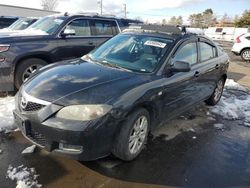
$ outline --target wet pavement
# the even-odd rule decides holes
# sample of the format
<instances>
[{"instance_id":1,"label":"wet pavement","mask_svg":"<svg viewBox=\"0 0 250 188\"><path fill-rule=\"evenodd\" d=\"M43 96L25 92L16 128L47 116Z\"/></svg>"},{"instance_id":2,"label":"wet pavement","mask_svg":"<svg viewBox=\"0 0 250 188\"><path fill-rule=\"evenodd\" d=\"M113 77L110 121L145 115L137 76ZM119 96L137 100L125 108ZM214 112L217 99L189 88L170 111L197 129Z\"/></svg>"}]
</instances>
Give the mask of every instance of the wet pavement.
<instances>
[{"instance_id":1,"label":"wet pavement","mask_svg":"<svg viewBox=\"0 0 250 188\"><path fill-rule=\"evenodd\" d=\"M34 167L39 175L38 182L45 187L82 187L86 188L105 187L112 187L116 188L123 187L215 187L250 187L250 128L241 125L242 121L233 121L225 120L215 116L208 118L207 107L201 105L190 112L168 123L168 126L164 126L159 129L150 136L149 141L141 155L135 160L131 162L123 162L111 156L100 160L89 162L80 162L51 155L37 148L35 152L31 154L21 154L22 150L31 145L23 137L20 132L0 135L0 148L4 151L0 155L0 187L15 187L15 183L5 177L8 165L18 166L22 164L30 168ZM224 124L224 128L220 129L213 126L217 122Z\"/></svg>"},{"instance_id":2,"label":"wet pavement","mask_svg":"<svg viewBox=\"0 0 250 188\"><path fill-rule=\"evenodd\" d=\"M140 156L135 160L131 162L124 162L112 156L92 162L80 162L52 155L38 148L31 154L20 154L24 149L31 145L19 132L14 132L7 134L0 134L0 163L0 188L11 188L16 186L16 182L6 178L6 173L9 165L16 166L23 165L30 168L34 167L39 175L38 182L45 187L53 188L58 187L62 188L66 187L75 188L120 188L183 187L196 187L200 188L213 187L219 188L230 187L250 187L250 127L243 126L242 120L226 120L219 116L212 115L203 103L179 117L169 122L151 134L149 138L148 143ZM229 76L246 86L250 87L250 66L244 62L239 62L238 57L233 57L235 61L230 66L230 71ZM223 124L223 127L214 126L217 123Z\"/></svg>"}]
</instances>

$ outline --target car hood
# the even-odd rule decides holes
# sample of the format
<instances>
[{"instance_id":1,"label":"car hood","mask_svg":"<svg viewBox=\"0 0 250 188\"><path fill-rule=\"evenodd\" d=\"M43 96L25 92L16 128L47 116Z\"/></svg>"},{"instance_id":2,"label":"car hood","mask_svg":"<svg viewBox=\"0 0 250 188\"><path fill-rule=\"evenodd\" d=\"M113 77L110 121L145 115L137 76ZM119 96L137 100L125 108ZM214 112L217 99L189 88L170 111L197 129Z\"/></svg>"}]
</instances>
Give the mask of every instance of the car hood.
<instances>
[{"instance_id":1,"label":"car hood","mask_svg":"<svg viewBox=\"0 0 250 188\"><path fill-rule=\"evenodd\" d=\"M15 42L21 40L29 39L33 39L46 38L50 36L45 32L37 30L26 29L24 30L20 30L4 31L0 32L0 42Z\"/></svg>"},{"instance_id":2,"label":"car hood","mask_svg":"<svg viewBox=\"0 0 250 188\"><path fill-rule=\"evenodd\" d=\"M94 63L81 60L75 60L77 61L62 63L58 63L50 65L44 68L26 83L24 84L23 88L26 93L36 98L47 101L57 104L62 105L85 104L92 104L105 103L119 93L124 92L131 87L138 84L142 81L136 73L121 70L101 65Z\"/></svg>"}]
</instances>

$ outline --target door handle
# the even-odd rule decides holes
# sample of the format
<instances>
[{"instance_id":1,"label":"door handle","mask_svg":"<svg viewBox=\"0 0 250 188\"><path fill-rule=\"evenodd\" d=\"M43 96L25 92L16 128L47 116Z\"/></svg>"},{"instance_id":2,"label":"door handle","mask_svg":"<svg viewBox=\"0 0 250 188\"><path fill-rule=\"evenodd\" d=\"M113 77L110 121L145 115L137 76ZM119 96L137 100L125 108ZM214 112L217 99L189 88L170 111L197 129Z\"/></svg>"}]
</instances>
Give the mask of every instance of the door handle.
<instances>
[{"instance_id":1,"label":"door handle","mask_svg":"<svg viewBox=\"0 0 250 188\"><path fill-rule=\"evenodd\" d=\"M218 69L219 69L219 64L216 64L215 68Z\"/></svg>"},{"instance_id":2,"label":"door handle","mask_svg":"<svg viewBox=\"0 0 250 188\"><path fill-rule=\"evenodd\" d=\"M200 72L196 71L194 75L194 77L199 77L200 76Z\"/></svg>"},{"instance_id":3,"label":"door handle","mask_svg":"<svg viewBox=\"0 0 250 188\"><path fill-rule=\"evenodd\" d=\"M89 45L93 45L94 43L90 41L91 42L88 42Z\"/></svg>"}]
</instances>

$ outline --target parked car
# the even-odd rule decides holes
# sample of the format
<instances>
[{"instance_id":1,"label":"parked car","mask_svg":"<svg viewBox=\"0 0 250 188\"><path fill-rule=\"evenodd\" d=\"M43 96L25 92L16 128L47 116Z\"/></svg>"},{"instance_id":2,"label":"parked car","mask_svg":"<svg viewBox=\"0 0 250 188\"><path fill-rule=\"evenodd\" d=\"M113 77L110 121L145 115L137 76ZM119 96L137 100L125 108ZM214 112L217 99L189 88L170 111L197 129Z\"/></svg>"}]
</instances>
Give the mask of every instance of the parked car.
<instances>
[{"instance_id":1,"label":"parked car","mask_svg":"<svg viewBox=\"0 0 250 188\"><path fill-rule=\"evenodd\" d=\"M20 18L18 17L14 17L4 16L0 16L0 29L8 27L12 24Z\"/></svg>"},{"instance_id":2,"label":"parked car","mask_svg":"<svg viewBox=\"0 0 250 188\"><path fill-rule=\"evenodd\" d=\"M241 35L238 37L237 37L233 46L232 51L235 55L240 55L242 59L242 60L246 61L250 61L250 33L246 33L246 34Z\"/></svg>"},{"instance_id":3,"label":"parked car","mask_svg":"<svg viewBox=\"0 0 250 188\"><path fill-rule=\"evenodd\" d=\"M50 63L70 59L79 58L92 50L97 46L119 33L124 26L123 23L127 20L113 17L109 17L94 15L71 15L65 14L63 15L54 15L45 17L34 23L28 28L17 33L6 35L0 37L0 91L12 91L16 88L18 89L24 81L28 79L32 73L41 67Z\"/></svg>"},{"instance_id":4,"label":"parked car","mask_svg":"<svg viewBox=\"0 0 250 188\"><path fill-rule=\"evenodd\" d=\"M0 38L2 34L3 35L14 33L18 31L23 30L27 28L32 24L38 20L37 18L20 18L8 27L3 29L0 29Z\"/></svg>"},{"instance_id":5,"label":"parked car","mask_svg":"<svg viewBox=\"0 0 250 188\"><path fill-rule=\"evenodd\" d=\"M128 161L138 156L146 142L148 133L162 123L178 115L198 103L204 101L209 105L215 105L219 101L222 94L229 64L229 56L217 47L214 42L203 36L188 34L181 34L180 29L172 34L162 26L157 27L141 26L141 29L127 30L111 39L79 60L52 64L44 67L27 81L20 89L16 96L16 107L14 113L15 121L25 137L36 145L53 153L79 160L92 160L106 156L112 153L120 159Z\"/></svg>"}]
</instances>

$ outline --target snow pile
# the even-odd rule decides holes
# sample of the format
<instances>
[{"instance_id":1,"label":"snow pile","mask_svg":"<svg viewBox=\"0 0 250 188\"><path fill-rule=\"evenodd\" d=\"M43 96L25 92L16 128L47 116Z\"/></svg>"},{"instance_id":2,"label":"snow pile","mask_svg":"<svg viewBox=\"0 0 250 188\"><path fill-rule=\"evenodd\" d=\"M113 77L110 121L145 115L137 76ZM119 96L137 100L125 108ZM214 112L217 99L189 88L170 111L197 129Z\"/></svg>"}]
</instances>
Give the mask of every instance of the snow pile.
<instances>
[{"instance_id":1,"label":"snow pile","mask_svg":"<svg viewBox=\"0 0 250 188\"><path fill-rule=\"evenodd\" d=\"M231 89L243 91L248 92L248 89L242 86L233 80L231 79L227 79L225 85L225 89Z\"/></svg>"},{"instance_id":2,"label":"snow pile","mask_svg":"<svg viewBox=\"0 0 250 188\"><path fill-rule=\"evenodd\" d=\"M246 123L250 123L250 94L249 94L247 89L232 80L227 80L223 94L223 95L220 101L216 106L211 108L211 112L218 115L222 116L224 119L231 120L242 120Z\"/></svg>"},{"instance_id":3,"label":"snow pile","mask_svg":"<svg viewBox=\"0 0 250 188\"><path fill-rule=\"evenodd\" d=\"M34 168L29 168L25 167L22 165L15 168L10 165L8 168L7 173L7 178L11 179L12 181L16 181L17 183L17 184L16 188L39 188L43 186L40 184L38 184L37 177L38 179L38 174L37 176Z\"/></svg>"},{"instance_id":4,"label":"snow pile","mask_svg":"<svg viewBox=\"0 0 250 188\"><path fill-rule=\"evenodd\" d=\"M14 124L13 118L13 114L12 112L14 108L14 97L7 97L3 98L0 98L0 132L6 130L11 130L15 128L17 127Z\"/></svg>"},{"instance_id":5,"label":"snow pile","mask_svg":"<svg viewBox=\"0 0 250 188\"><path fill-rule=\"evenodd\" d=\"M31 145L33 146L28 147L22 151L22 154L28 154L33 153L36 147L36 145Z\"/></svg>"}]
</instances>

